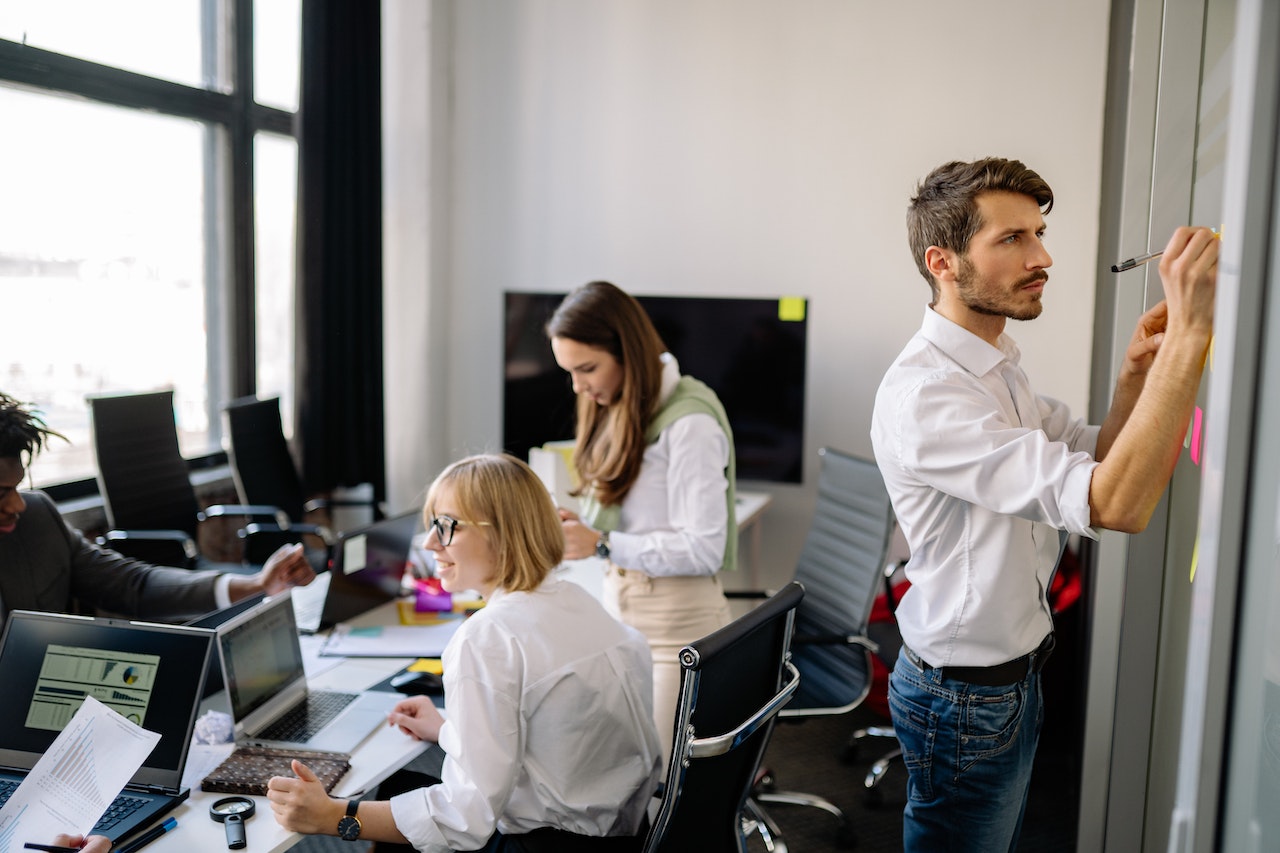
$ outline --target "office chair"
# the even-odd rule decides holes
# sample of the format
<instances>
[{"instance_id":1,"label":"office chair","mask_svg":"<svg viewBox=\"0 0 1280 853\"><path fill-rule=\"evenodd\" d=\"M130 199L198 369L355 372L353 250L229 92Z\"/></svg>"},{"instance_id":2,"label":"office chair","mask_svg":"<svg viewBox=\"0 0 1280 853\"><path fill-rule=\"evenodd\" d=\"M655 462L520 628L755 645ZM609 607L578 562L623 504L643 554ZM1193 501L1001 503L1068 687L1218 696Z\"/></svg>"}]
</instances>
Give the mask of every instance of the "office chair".
<instances>
[{"instance_id":1,"label":"office chair","mask_svg":"<svg viewBox=\"0 0 1280 853\"><path fill-rule=\"evenodd\" d=\"M773 825L749 797L778 712L796 691L800 676L788 659L795 612L806 592L799 583L791 583L756 608L725 627L683 648L679 656L682 671L673 750L661 801L643 847L644 853L745 853L747 834ZM775 845L765 831L761 831L769 850L786 853L785 845Z\"/></svg>"},{"instance_id":2,"label":"office chair","mask_svg":"<svg viewBox=\"0 0 1280 853\"><path fill-rule=\"evenodd\" d=\"M281 510L271 505L213 505L200 510L187 465L179 450L172 389L157 392L89 397L93 438L97 466L97 478L110 530L99 538L99 543L133 558L163 565L191 568L204 561L196 544L199 524L207 518L242 515L245 519L279 520ZM238 570L224 564L223 569Z\"/></svg>"},{"instance_id":3,"label":"office chair","mask_svg":"<svg viewBox=\"0 0 1280 853\"><path fill-rule=\"evenodd\" d=\"M889 554L895 522L888 494L876 463L829 448L821 448L817 503L793 579L805 587L805 597L796 614L792 661L801 674L801 684L792 702L780 714L785 719L844 714L861 705L870 691L872 676L871 656L878 648L868 633L871 612ZM775 789L776 780L766 772L755 792L756 801L822 808L838 820L836 843L852 847L856 836L842 810L823 797L803 792ZM861 734L894 736L888 726ZM732 597L758 597L759 593L727 593Z\"/></svg>"},{"instance_id":4,"label":"office chair","mask_svg":"<svg viewBox=\"0 0 1280 853\"><path fill-rule=\"evenodd\" d=\"M894 574L905 564L905 560L887 565L883 571L883 592L889 616L888 620L880 622L873 621L869 626L868 634L877 645L875 656L882 666L885 677L892 672L903 642L897 628L896 611L898 596L893 583ZM893 763L901 757L901 748L896 746L871 764L863 782L866 803L873 807L881 805L883 801L883 792L879 786ZM851 764L856 758L863 740L873 737L897 738L891 725L871 725L854 731L847 744L843 760Z\"/></svg>"},{"instance_id":5,"label":"office chair","mask_svg":"<svg viewBox=\"0 0 1280 853\"><path fill-rule=\"evenodd\" d=\"M318 537L325 549L333 545L335 537L327 526L303 522L307 514L335 507L362 506L372 509L374 521L382 517L381 508L372 500L307 498L302 480L284 434L278 397L260 398L248 395L231 401L223 406L224 435L226 439L228 458L239 500L245 504L280 506L287 518L287 525L273 534L282 543L289 541L290 534L300 532ZM252 524L244 529L257 543L254 554L246 554L251 563L264 548L270 554L271 531L268 525Z\"/></svg>"}]
</instances>

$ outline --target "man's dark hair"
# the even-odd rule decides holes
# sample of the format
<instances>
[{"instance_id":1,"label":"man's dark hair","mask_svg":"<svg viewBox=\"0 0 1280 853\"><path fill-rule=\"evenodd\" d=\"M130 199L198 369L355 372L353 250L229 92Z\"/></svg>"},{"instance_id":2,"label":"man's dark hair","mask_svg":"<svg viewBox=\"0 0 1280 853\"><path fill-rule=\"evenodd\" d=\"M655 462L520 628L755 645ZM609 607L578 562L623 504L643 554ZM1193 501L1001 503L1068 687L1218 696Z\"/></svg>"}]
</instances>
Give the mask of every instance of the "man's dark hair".
<instances>
[{"instance_id":1,"label":"man's dark hair","mask_svg":"<svg viewBox=\"0 0 1280 853\"><path fill-rule=\"evenodd\" d=\"M47 445L50 438L54 437L66 440L65 436L47 427L40 412L31 406L0 392L0 458L18 458L26 464Z\"/></svg>"},{"instance_id":2,"label":"man's dark hair","mask_svg":"<svg viewBox=\"0 0 1280 853\"><path fill-rule=\"evenodd\" d=\"M907 224L909 244L917 267L934 292L935 302L938 296L936 284L925 263L925 252L931 245L965 254L970 241L983 225L976 203L977 196L984 192L1003 191L1029 196L1035 200L1043 214L1049 214L1053 205L1053 192L1044 180L1020 161L1000 158L986 158L970 162L952 161L935 169L920 183L908 209Z\"/></svg>"}]
</instances>

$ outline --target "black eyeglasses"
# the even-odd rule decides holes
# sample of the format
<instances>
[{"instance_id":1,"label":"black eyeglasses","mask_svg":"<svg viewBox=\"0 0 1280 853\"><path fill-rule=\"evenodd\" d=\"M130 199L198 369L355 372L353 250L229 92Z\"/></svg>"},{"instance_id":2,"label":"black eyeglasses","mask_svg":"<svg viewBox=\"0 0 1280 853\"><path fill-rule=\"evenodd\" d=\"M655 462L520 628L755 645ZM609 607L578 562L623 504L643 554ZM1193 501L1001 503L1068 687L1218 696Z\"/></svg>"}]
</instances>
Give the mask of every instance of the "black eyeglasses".
<instances>
[{"instance_id":1,"label":"black eyeglasses","mask_svg":"<svg viewBox=\"0 0 1280 853\"><path fill-rule=\"evenodd\" d=\"M460 526L490 526L488 522L480 522L462 521L446 515L440 515L431 518L428 522L429 526L433 529L441 546L448 547L451 543L456 529Z\"/></svg>"}]
</instances>

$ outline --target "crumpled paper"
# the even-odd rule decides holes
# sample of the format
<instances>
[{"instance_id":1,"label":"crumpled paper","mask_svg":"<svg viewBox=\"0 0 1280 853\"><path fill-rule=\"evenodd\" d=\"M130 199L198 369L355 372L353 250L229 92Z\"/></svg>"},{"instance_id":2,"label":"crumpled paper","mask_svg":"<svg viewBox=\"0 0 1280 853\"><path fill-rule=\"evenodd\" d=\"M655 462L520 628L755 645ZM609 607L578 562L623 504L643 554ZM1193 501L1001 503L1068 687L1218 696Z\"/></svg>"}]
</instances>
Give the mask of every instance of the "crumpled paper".
<instances>
[{"instance_id":1,"label":"crumpled paper","mask_svg":"<svg viewBox=\"0 0 1280 853\"><path fill-rule=\"evenodd\" d=\"M233 738L234 728L231 716L227 713L214 710L209 710L196 721L193 736L196 743L205 744L218 744L231 742Z\"/></svg>"}]
</instances>

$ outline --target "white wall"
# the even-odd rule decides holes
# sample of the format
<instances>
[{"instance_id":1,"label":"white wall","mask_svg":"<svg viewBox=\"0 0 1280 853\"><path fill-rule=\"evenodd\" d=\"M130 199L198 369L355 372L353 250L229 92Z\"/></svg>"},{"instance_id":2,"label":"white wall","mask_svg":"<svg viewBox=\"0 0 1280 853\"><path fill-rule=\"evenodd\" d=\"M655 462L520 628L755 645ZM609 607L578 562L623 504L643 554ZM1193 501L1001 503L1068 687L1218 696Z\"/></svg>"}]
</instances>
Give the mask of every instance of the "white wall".
<instances>
[{"instance_id":1,"label":"white wall","mask_svg":"<svg viewBox=\"0 0 1280 853\"><path fill-rule=\"evenodd\" d=\"M638 294L801 296L810 298L806 486L769 486L775 507L765 516L766 559L785 576L796 559L813 501L816 450L826 444L869 455L870 406L881 374L916 328L929 294L905 247L904 211L916 181L945 160L989 155L1019 157L1049 180L1059 196L1051 216L1047 244L1055 256L1044 315L1032 324L1010 326L1041 391L1064 399L1082 414L1087 401L1099 204L1108 4L1105 0L858 3L857 0L435 0L425 15L453 34L445 44L397 23L418 0L385 0L388 55L451 51L451 85L428 107L436 120L426 139L405 137L415 124L402 126L389 116L389 180L395 158L439 161L409 192L448 192L448 215L429 222L429 234L400 233L401 245L439 241L448 261L427 272L400 270L389 256L386 283L389 295L418 289L442 296L388 315L390 347L401 363L438 371L438 357L429 357L421 332L430 325L444 335L449 385L433 401L395 400L389 409L389 448L403 446L399 436L431 436L436 456L411 462L389 459L393 501L416 492L447 460L461 454L499 448L501 423L501 295L505 289L565 290L602 277ZM422 61L388 62L386 87L415 84ZM398 230L420 225L387 221L390 246Z\"/></svg>"}]
</instances>

